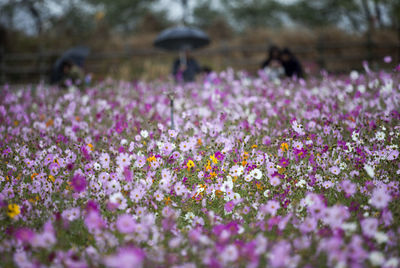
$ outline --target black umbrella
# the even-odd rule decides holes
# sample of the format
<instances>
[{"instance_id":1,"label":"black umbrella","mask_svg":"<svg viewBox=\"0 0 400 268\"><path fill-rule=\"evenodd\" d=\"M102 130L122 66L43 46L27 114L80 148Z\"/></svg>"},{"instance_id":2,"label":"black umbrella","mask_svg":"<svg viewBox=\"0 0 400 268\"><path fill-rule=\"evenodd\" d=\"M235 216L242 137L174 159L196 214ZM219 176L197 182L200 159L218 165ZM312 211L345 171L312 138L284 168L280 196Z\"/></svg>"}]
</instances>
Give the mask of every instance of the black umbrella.
<instances>
[{"instance_id":1,"label":"black umbrella","mask_svg":"<svg viewBox=\"0 0 400 268\"><path fill-rule=\"evenodd\" d=\"M70 49L64 52L60 58L58 58L53 67L51 78L51 83L55 83L62 79L63 74L63 70L62 70L64 62L69 62L72 64L79 65L77 66L83 67L85 60L89 54L90 53L90 49L84 46L78 46Z\"/></svg>"},{"instance_id":2,"label":"black umbrella","mask_svg":"<svg viewBox=\"0 0 400 268\"><path fill-rule=\"evenodd\" d=\"M210 43L210 39L207 34L199 29L191 27L183 26L177 26L175 27L169 28L161 32L156 38L154 42L154 46L159 48L168 50L173 51L180 51L180 61L182 64L186 64L186 57L183 51L197 49L205 46ZM174 129L173 108L174 99L172 93L168 91L168 95L170 99L171 115L171 128Z\"/></svg>"},{"instance_id":3,"label":"black umbrella","mask_svg":"<svg viewBox=\"0 0 400 268\"><path fill-rule=\"evenodd\" d=\"M210 42L208 35L201 30L196 28L184 26L176 26L178 27L169 28L161 32L154 41L154 45L159 48L175 51L181 51L187 49L195 49L203 47L209 44Z\"/></svg>"}]
</instances>

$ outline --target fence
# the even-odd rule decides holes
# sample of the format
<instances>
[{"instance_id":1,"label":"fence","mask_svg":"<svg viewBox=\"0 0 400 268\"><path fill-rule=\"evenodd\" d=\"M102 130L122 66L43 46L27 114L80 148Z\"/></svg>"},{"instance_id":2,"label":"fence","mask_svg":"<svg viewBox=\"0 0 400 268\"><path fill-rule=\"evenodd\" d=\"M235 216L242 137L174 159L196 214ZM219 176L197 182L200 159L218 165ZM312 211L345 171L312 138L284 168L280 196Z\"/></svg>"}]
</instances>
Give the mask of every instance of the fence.
<instances>
[{"instance_id":1,"label":"fence","mask_svg":"<svg viewBox=\"0 0 400 268\"><path fill-rule=\"evenodd\" d=\"M391 55L395 62L400 62L400 44L390 43L357 42L349 43L327 43L321 39L312 46L303 47L293 46L292 50L309 70L314 69L318 70L325 69L331 72L346 72L352 69L359 69L363 60L378 63L384 56ZM93 73L95 77L100 78L108 76L118 76L120 65L128 66L125 72L134 77L143 77L153 78L168 74L173 55L151 48L133 48L120 51L96 52L89 55L85 65L86 71ZM0 49L0 83L14 83L35 82L46 79L51 71L52 65L62 52L58 51L48 51L40 53L22 53L6 54ZM193 52L194 56L216 70L222 70L229 66L235 69L245 69L251 72L255 72L266 55L267 47L262 45L235 46L224 44Z\"/></svg>"}]
</instances>

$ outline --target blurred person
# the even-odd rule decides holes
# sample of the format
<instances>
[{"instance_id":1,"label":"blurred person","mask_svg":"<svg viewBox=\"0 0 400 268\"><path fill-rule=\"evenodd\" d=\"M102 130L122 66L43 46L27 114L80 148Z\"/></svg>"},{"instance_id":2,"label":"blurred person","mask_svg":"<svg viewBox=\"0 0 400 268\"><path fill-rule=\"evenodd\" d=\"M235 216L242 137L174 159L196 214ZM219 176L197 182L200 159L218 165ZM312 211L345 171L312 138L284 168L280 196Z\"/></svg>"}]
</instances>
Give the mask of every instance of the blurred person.
<instances>
[{"instance_id":1,"label":"blurred person","mask_svg":"<svg viewBox=\"0 0 400 268\"><path fill-rule=\"evenodd\" d=\"M172 73L176 81L193 82L195 81L196 75L202 71L202 70L196 60L192 57L191 58L190 51L186 50L182 53L184 53L184 57L181 57L176 59L173 64Z\"/></svg>"},{"instance_id":2,"label":"blurred person","mask_svg":"<svg viewBox=\"0 0 400 268\"><path fill-rule=\"evenodd\" d=\"M273 45L269 47L268 58L262 63L261 68L261 69L265 69L266 67L270 65L271 61L276 60L280 60L281 51L277 46Z\"/></svg>"},{"instance_id":3,"label":"blurred person","mask_svg":"<svg viewBox=\"0 0 400 268\"><path fill-rule=\"evenodd\" d=\"M278 59L273 59L269 62L268 66L265 67L264 70L269 80L274 81L276 81L284 77L285 75L285 70L280 60Z\"/></svg>"},{"instance_id":4,"label":"blurred person","mask_svg":"<svg viewBox=\"0 0 400 268\"><path fill-rule=\"evenodd\" d=\"M62 87L78 86L82 83L85 78L84 72L82 68L71 61L67 60L66 60L62 62L61 67L61 78L58 84Z\"/></svg>"},{"instance_id":5,"label":"blurred person","mask_svg":"<svg viewBox=\"0 0 400 268\"><path fill-rule=\"evenodd\" d=\"M289 77L293 77L302 78L303 76L303 72L302 67L299 61L294 55L288 48L284 48L281 53L280 58L281 61L285 71L286 76Z\"/></svg>"}]
</instances>

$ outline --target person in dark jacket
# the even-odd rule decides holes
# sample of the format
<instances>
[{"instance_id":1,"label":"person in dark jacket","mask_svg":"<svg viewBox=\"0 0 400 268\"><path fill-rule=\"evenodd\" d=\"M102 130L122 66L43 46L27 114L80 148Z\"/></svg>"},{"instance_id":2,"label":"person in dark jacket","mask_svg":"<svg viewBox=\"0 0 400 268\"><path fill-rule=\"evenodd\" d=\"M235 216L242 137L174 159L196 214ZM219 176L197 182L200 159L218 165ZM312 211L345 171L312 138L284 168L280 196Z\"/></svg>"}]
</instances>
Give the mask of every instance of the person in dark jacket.
<instances>
[{"instance_id":1,"label":"person in dark jacket","mask_svg":"<svg viewBox=\"0 0 400 268\"><path fill-rule=\"evenodd\" d=\"M184 59L180 58L176 59L173 64L173 68L172 73L176 81L192 82L195 81L196 75L202 71L201 68L195 59L190 56L189 50L186 50Z\"/></svg>"},{"instance_id":2,"label":"person in dark jacket","mask_svg":"<svg viewBox=\"0 0 400 268\"><path fill-rule=\"evenodd\" d=\"M297 76L295 77L302 78L303 76L303 72L301 64L291 51L287 48L284 48L281 53L280 58L281 61L285 71L286 76L288 77L292 77Z\"/></svg>"},{"instance_id":3,"label":"person in dark jacket","mask_svg":"<svg viewBox=\"0 0 400 268\"><path fill-rule=\"evenodd\" d=\"M277 46L273 45L269 48L268 58L262 63L261 68L262 69L264 69L269 66L272 61L278 61L282 60L280 58L281 52L279 48Z\"/></svg>"}]
</instances>

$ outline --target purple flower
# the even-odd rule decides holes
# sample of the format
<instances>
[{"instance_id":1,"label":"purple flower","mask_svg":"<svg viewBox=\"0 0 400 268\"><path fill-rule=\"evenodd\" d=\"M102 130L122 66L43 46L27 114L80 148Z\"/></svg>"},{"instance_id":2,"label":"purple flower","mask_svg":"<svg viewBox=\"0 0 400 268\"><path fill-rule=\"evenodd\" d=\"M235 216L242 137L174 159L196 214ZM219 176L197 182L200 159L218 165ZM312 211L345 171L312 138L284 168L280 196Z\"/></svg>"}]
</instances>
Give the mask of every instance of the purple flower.
<instances>
[{"instance_id":1,"label":"purple flower","mask_svg":"<svg viewBox=\"0 0 400 268\"><path fill-rule=\"evenodd\" d=\"M76 175L72 177L71 182L71 187L77 192L82 192L86 189L87 183L86 179L83 175L79 174L76 174Z\"/></svg>"},{"instance_id":2,"label":"purple flower","mask_svg":"<svg viewBox=\"0 0 400 268\"><path fill-rule=\"evenodd\" d=\"M133 176L132 171L131 171L129 166L126 166L124 169L124 173L125 181L130 182L132 181Z\"/></svg>"},{"instance_id":3,"label":"purple flower","mask_svg":"<svg viewBox=\"0 0 400 268\"><path fill-rule=\"evenodd\" d=\"M225 211L228 213L232 212L232 211L235 206L234 202L232 201L230 201L226 203L224 207Z\"/></svg>"}]
</instances>

